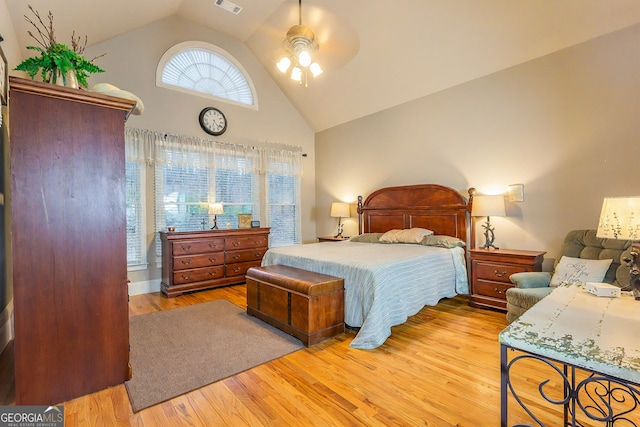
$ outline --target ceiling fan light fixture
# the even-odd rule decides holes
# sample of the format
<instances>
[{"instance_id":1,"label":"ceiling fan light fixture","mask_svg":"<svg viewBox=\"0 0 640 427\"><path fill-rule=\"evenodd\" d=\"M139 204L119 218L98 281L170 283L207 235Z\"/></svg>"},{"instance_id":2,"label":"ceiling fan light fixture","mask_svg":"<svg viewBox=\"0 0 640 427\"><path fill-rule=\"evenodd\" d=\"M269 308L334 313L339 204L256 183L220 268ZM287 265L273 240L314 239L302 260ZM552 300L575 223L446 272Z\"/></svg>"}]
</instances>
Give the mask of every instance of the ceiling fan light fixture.
<instances>
[{"instance_id":1,"label":"ceiling fan light fixture","mask_svg":"<svg viewBox=\"0 0 640 427\"><path fill-rule=\"evenodd\" d=\"M298 55L298 61L300 65L304 67L308 67L311 63L312 61L311 56L308 51L304 50L302 50Z\"/></svg>"},{"instance_id":2,"label":"ceiling fan light fixture","mask_svg":"<svg viewBox=\"0 0 640 427\"><path fill-rule=\"evenodd\" d=\"M279 70L283 73L286 73L289 68L291 64L291 60L287 57L284 57L280 59L280 60L276 65Z\"/></svg>"},{"instance_id":3,"label":"ceiling fan light fixture","mask_svg":"<svg viewBox=\"0 0 640 427\"><path fill-rule=\"evenodd\" d=\"M296 66L296 67L293 68L291 74L291 79L298 82L301 82L302 76L302 69Z\"/></svg>"},{"instance_id":4,"label":"ceiling fan light fixture","mask_svg":"<svg viewBox=\"0 0 640 427\"><path fill-rule=\"evenodd\" d=\"M322 74L323 71L320 66L317 62L315 62L310 65L310 70L314 78L321 74Z\"/></svg>"},{"instance_id":5,"label":"ceiling fan light fixture","mask_svg":"<svg viewBox=\"0 0 640 427\"><path fill-rule=\"evenodd\" d=\"M312 76L315 77L321 74L322 70L318 63L313 60L312 54L319 49L315 41L315 36L313 31L308 27L302 24L301 0L299 0L299 24L291 27L287 32L283 45L289 54L291 59L287 57L283 57L276 65L281 72L286 73L292 64L294 65L291 71L291 79L301 83L304 73L305 87L307 86L307 76L309 71L311 71Z\"/></svg>"}]
</instances>

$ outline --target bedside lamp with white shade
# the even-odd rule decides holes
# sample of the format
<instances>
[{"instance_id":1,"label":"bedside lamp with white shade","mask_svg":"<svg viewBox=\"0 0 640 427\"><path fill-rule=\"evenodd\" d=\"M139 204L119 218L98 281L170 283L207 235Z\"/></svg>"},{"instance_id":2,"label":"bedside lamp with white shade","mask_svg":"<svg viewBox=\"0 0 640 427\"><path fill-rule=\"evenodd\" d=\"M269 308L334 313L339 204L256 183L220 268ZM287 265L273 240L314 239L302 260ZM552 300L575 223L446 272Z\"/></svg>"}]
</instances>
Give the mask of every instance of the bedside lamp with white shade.
<instances>
[{"instance_id":1,"label":"bedside lamp with white shade","mask_svg":"<svg viewBox=\"0 0 640 427\"><path fill-rule=\"evenodd\" d=\"M638 255L640 252L640 196L632 197L608 197L604 198L597 231L597 237L632 241L631 258L623 259L630 268L630 285L622 290L633 291L636 300L640 300L640 267L638 264Z\"/></svg>"},{"instance_id":2,"label":"bedside lamp with white shade","mask_svg":"<svg viewBox=\"0 0 640 427\"><path fill-rule=\"evenodd\" d=\"M473 198L472 210L471 215L475 217L481 217L486 216L487 218L486 223L482 225L485 230L484 234L485 238L485 243L480 249L489 249L491 248L498 249L493 243L495 239L494 228L490 223L490 216L506 216L504 197L503 195L478 195Z\"/></svg>"},{"instance_id":3,"label":"bedside lamp with white shade","mask_svg":"<svg viewBox=\"0 0 640 427\"><path fill-rule=\"evenodd\" d=\"M334 202L331 206L330 216L338 219L338 229L337 234L333 237L342 237L343 229L343 225L340 218L346 218L350 217L350 208L348 203Z\"/></svg>"}]
</instances>

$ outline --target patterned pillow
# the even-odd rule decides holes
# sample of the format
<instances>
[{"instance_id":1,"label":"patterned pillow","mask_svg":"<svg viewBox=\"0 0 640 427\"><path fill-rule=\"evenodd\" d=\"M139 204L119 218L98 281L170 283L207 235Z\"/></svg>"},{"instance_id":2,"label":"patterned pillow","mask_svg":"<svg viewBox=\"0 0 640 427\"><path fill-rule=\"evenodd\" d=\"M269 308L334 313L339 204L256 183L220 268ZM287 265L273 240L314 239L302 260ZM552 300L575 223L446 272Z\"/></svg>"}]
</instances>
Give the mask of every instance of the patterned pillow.
<instances>
[{"instance_id":1,"label":"patterned pillow","mask_svg":"<svg viewBox=\"0 0 640 427\"><path fill-rule=\"evenodd\" d=\"M425 236L434 234L433 231L421 228L413 228L409 229L397 230L399 229L390 230L385 233L380 237L379 241L383 243L420 243Z\"/></svg>"},{"instance_id":2,"label":"patterned pillow","mask_svg":"<svg viewBox=\"0 0 640 427\"><path fill-rule=\"evenodd\" d=\"M555 287L565 283L571 283L602 282L609 267L613 259L598 260L594 260L562 256L551 279L550 286Z\"/></svg>"}]
</instances>

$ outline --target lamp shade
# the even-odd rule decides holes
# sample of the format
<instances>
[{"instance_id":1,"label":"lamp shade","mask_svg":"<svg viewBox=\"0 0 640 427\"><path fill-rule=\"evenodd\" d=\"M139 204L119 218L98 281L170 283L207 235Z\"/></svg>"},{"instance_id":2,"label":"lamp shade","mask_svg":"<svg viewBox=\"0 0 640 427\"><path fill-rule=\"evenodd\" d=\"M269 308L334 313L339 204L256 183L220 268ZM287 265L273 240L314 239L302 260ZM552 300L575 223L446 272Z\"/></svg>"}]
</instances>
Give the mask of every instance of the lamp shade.
<instances>
[{"instance_id":1,"label":"lamp shade","mask_svg":"<svg viewBox=\"0 0 640 427\"><path fill-rule=\"evenodd\" d=\"M505 209L504 196L500 195L478 195L473 198L472 211L471 216L506 216Z\"/></svg>"},{"instance_id":2,"label":"lamp shade","mask_svg":"<svg viewBox=\"0 0 640 427\"><path fill-rule=\"evenodd\" d=\"M343 218L350 217L350 211L349 204L347 203L334 202L333 204L332 202L330 216L333 217Z\"/></svg>"},{"instance_id":3,"label":"lamp shade","mask_svg":"<svg viewBox=\"0 0 640 427\"><path fill-rule=\"evenodd\" d=\"M221 214L224 212L222 203L211 203L209 204L208 213L211 214Z\"/></svg>"},{"instance_id":4,"label":"lamp shade","mask_svg":"<svg viewBox=\"0 0 640 427\"><path fill-rule=\"evenodd\" d=\"M632 197L610 197L604 198L597 231L597 237L627 240L636 240L640 239L640 196Z\"/></svg>"}]
</instances>

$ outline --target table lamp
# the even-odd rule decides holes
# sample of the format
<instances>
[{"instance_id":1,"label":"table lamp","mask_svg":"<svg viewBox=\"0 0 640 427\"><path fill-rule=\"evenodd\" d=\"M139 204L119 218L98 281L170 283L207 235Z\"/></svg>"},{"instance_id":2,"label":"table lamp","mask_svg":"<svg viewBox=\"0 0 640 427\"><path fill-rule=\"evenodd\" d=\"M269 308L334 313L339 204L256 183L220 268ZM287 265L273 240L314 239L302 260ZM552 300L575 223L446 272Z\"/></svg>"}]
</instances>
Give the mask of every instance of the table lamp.
<instances>
[{"instance_id":1,"label":"table lamp","mask_svg":"<svg viewBox=\"0 0 640 427\"><path fill-rule=\"evenodd\" d=\"M221 214L224 212L222 203L210 203L209 206L208 213L209 215L213 215L214 219L214 223L213 227L210 228L212 229L218 229L217 222L217 214Z\"/></svg>"},{"instance_id":2,"label":"table lamp","mask_svg":"<svg viewBox=\"0 0 640 427\"><path fill-rule=\"evenodd\" d=\"M338 217L338 227L337 234L333 237L342 237L343 229L343 225L340 218L345 217L345 218L350 217L350 208L348 203L333 202L331 206L330 217Z\"/></svg>"},{"instance_id":3,"label":"table lamp","mask_svg":"<svg viewBox=\"0 0 640 427\"><path fill-rule=\"evenodd\" d=\"M479 217L483 216L487 217L486 223L483 224L485 240L485 244L480 249L491 249L489 248L500 249L493 244L495 238L494 229L490 223L490 216L506 216L505 209L504 196L500 195L478 195L473 198L472 210L471 215Z\"/></svg>"},{"instance_id":4,"label":"table lamp","mask_svg":"<svg viewBox=\"0 0 640 427\"><path fill-rule=\"evenodd\" d=\"M624 260L630 268L630 285L621 289L625 291L632 291L636 300L640 300L640 268L638 264L638 255L640 252L640 246L638 241L640 238L640 196L632 197L608 197L604 198L596 236L598 237L632 241L631 252L631 258L625 258Z\"/></svg>"}]
</instances>

